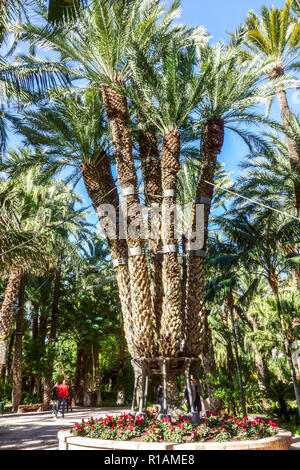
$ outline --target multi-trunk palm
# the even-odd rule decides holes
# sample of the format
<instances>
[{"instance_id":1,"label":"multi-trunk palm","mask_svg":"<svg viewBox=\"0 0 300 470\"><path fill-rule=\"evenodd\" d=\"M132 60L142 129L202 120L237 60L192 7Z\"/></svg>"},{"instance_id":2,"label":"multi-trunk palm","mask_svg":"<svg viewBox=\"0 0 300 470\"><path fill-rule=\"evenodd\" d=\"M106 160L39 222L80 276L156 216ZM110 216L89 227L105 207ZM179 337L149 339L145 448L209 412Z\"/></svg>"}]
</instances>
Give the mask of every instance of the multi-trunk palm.
<instances>
[{"instance_id":1,"label":"multi-trunk palm","mask_svg":"<svg viewBox=\"0 0 300 470\"><path fill-rule=\"evenodd\" d=\"M178 2L174 2L170 11L158 23L158 15L162 12L158 1L149 2L140 1L136 2L125 2L122 6L113 2L101 2L95 6L93 13L87 12L80 17L79 26L69 33L60 34L53 32L47 36L44 30L29 25L24 36L41 44L50 46L61 53L63 59L82 63L77 77L88 79L90 86L101 88L106 114L111 124L115 158L123 204L127 206L128 211L139 203L137 188L137 177L132 150L132 134L129 126L130 116L124 89L132 73L127 58L129 46L134 43L143 51L148 51L155 42L157 50L161 50L161 40L167 41L174 35L179 35L183 28L179 26L170 28L170 24L177 13ZM135 313L136 330L135 339L140 354L150 356L153 352L153 327L154 316L151 304L151 295L145 254L143 250L143 240L135 240L128 237L127 242L129 251L128 266L130 277L132 309ZM125 258L118 253L114 258L119 279L126 268L120 261ZM194 36L203 39L203 30L193 31ZM128 299L128 288L123 293ZM184 41L189 36L185 30ZM128 276L123 284L128 286ZM129 187L131 194L127 195ZM135 219L131 216L129 222Z\"/></svg>"}]
</instances>

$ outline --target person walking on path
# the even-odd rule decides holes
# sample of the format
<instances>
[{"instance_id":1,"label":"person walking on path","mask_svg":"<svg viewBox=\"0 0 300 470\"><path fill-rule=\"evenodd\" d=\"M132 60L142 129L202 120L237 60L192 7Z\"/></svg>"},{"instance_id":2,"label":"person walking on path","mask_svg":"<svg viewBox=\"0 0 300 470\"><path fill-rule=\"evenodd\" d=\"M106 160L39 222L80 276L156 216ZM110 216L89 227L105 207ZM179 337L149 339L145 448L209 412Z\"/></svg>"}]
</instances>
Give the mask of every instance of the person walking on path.
<instances>
[{"instance_id":1,"label":"person walking on path","mask_svg":"<svg viewBox=\"0 0 300 470\"><path fill-rule=\"evenodd\" d=\"M63 380L62 385L61 383L58 387L57 396L58 394L58 399L55 416L56 420L61 405L62 403L62 416L64 419L64 414L66 402L69 396L69 387L66 382L66 380Z\"/></svg>"}]
</instances>

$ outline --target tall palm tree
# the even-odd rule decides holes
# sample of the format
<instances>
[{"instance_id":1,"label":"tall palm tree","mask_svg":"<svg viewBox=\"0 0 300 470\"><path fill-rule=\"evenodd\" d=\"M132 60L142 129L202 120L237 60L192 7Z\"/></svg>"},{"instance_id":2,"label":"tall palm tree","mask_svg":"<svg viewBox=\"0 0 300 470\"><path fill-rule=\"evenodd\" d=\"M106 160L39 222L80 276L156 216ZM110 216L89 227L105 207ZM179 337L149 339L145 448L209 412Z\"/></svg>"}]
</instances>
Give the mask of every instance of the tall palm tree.
<instances>
[{"instance_id":1,"label":"tall palm tree","mask_svg":"<svg viewBox=\"0 0 300 470\"><path fill-rule=\"evenodd\" d=\"M14 308L15 302L22 278L24 269L29 260L35 261L38 265L39 260L43 259L42 252L42 245L44 238L36 239L36 222L33 221L37 213L36 208L36 203L39 191L34 191L32 187L26 191L21 185L17 187L9 181L4 181L1 185L1 199L2 213L1 222L5 224L0 227L5 234L1 241L0 245L1 255L1 266L4 270L9 272L9 276L0 313L0 341L5 345L13 319ZM12 245L16 245L17 249L12 249ZM34 212L34 218L29 216Z\"/></svg>"},{"instance_id":2,"label":"tall palm tree","mask_svg":"<svg viewBox=\"0 0 300 470\"><path fill-rule=\"evenodd\" d=\"M287 135L287 142L289 153L291 169L299 174L300 170L300 166L299 151L295 142L290 134L290 127L291 113L283 80L278 83L278 79L285 77L288 72L297 70L300 45L300 20L294 17L291 10L293 4L293 0L287 0L283 9L262 7L260 17L251 10L245 24L246 31L245 44L250 52L255 53L261 62L269 63L267 74L270 81L274 81L278 101L283 124ZM300 219L300 182L298 178L294 183L295 197L295 204L298 216Z\"/></svg>"}]
</instances>

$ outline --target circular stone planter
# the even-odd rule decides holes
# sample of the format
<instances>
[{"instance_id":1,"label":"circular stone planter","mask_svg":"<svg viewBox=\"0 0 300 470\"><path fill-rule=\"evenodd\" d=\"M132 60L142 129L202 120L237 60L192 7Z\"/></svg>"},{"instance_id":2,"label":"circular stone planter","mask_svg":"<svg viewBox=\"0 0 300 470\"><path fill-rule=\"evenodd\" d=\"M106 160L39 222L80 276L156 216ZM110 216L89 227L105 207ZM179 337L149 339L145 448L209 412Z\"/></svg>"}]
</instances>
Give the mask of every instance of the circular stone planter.
<instances>
[{"instance_id":1,"label":"circular stone planter","mask_svg":"<svg viewBox=\"0 0 300 470\"><path fill-rule=\"evenodd\" d=\"M288 431L280 429L277 435L265 439L255 440L216 443L211 442L207 443L203 442L182 444L168 443L151 443L132 441L126 441L104 440L81 437L74 437L69 430L62 430L58 432L59 446L59 450L163 450L178 451L217 450L290 450L292 434Z\"/></svg>"}]
</instances>

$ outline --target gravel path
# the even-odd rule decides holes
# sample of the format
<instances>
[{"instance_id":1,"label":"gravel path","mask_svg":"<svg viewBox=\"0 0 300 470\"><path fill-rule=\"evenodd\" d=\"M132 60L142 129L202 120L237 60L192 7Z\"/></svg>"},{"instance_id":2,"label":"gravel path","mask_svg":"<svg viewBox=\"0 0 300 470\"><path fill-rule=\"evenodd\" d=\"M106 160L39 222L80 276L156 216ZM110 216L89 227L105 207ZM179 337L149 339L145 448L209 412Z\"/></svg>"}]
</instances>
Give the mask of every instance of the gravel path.
<instances>
[{"instance_id":1,"label":"gravel path","mask_svg":"<svg viewBox=\"0 0 300 470\"><path fill-rule=\"evenodd\" d=\"M60 417L55 421L51 412L38 412L19 414L13 413L0 416L0 450L58 450L57 432L62 429L69 429L75 422L79 422L83 418L104 416L107 414L120 413L125 411L129 411L129 408L88 408L74 407L73 412L65 413L65 419ZM300 436L293 437L292 446L292 450L300 450Z\"/></svg>"},{"instance_id":2,"label":"gravel path","mask_svg":"<svg viewBox=\"0 0 300 470\"><path fill-rule=\"evenodd\" d=\"M60 417L56 420L51 412L36 412L20 414L12 413L0 416L0 450L58 450L57 432L62 429L68 429L76 422L81 421L82 418L97 417L113 413L120 413L124 411L129 411L129 408L83 408L75 407L72 412L66 413L64 418Z\"/></svg>"}]
</instances>

